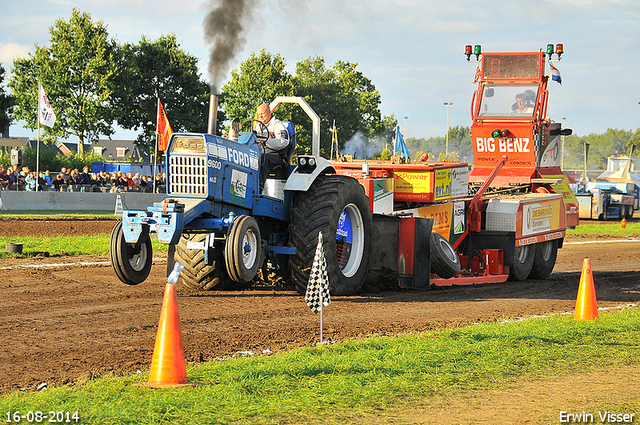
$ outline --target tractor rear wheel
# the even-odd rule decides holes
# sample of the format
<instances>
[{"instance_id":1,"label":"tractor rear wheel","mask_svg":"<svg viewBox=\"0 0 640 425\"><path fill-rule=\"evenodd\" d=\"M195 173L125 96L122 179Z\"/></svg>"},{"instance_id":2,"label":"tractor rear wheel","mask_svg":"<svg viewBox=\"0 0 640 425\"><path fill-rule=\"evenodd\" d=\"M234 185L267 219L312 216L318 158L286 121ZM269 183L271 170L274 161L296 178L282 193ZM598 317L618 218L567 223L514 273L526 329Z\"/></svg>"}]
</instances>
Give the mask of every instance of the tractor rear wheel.
<instances>
[{"instance_id":1,"label":"tractor rear wheel","mask_svg":"<svg viewBox=\"0 0 640 425\"><path fill-rule=\"evenodd\" d=\"M289 226L289 236L291 244L296 248L296 254L291 256L289 261L293 283L299 293L305 294L317 245L319 231L322 232L328 278L331 295L345 295L357 293L361 290L368 270L371 245L371 213L368 200L361 185L355 179L346 176L333 175L329 176L319 176L307 191L296 194L291 212L291 220Z\"/></svg>"},{"instance_id":2,"label":"tractor rear wheel","mask_svg":"<svg viewBox=\"0 0 640 425\"><path fill-rule=\"evenodd\" d=\"M510 270L509 280L522 281L528 277L531 271L533 264L536 250L534 245L523 245L515 248L513 265Z\"/></svg>"},{"instance_id":3,"label":"tractor rear wheel","mask_svg":"<svg viewBox=\"0 0 640 425\"><path fill-rule=\"evenodd\" d=\"M127 243L124 237L121 220L112 229L110 240L110 258L112 266L118 278L124 283L130 285L135 285L144 281L148 276L151 269L153 257L151 240L150 239L148 226L143 226L143 230L137 243L131 244Z\"/></svg>"},{"instance_id":4,"label":"tractor rear wheel","mask_svg":"<svg viewBox=\"0 0 640 425\"><path fill-rule=\"evenodd\" d=\"M535 252L533 265L529 277L536 279L546 279L551 274L556 262L558 245L557 240L550 240L545 242L534 244Z\"/></svg>"},{"instance_id":5,"label":"tractor rear wheel","mask_svg":"<svg viewBox=\"0 0 640 425\"><path fill-rule=\"evenodd\" d=\"M216 250L216 257L212 265L207 265L204 256L204 251L200 249L187 249L187 242L202 243L207 235L204 234L183 234L175 248L174 260L183 264L184 268L180 275L184 286L194 289L205 290L222 289L231 281L225 271L221 250Z\"/></svg>"}]
</instances>

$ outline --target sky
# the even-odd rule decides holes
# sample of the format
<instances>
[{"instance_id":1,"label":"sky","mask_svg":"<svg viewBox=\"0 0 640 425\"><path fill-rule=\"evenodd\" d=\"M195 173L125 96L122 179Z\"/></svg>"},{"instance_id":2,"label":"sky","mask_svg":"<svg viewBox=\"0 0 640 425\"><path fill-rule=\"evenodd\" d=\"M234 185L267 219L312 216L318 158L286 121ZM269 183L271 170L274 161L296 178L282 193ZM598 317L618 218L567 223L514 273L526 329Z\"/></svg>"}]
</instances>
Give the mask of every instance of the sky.
<instances>
[{"instance_id":1,"label":"sky","mask_svg":"<svg viewBox=\"0 0 640 425\"><path fill-rule=\"evenodd\" d=\"M447 128L447 102L450 126L471 126L470 107L476 63L467 63L464 46L480 44L483 52L535 52L549 44L563 43L565 52L561 61L554 64L562 73L562 85L550 81L548 115L553 121L564 122L576 135L600 134L611 128L635 131L640 125L640 0L516 0L441 1L423 0L386 1L382 0L244 0L248 6L240 17L222 21L242 26L240 41L229 59L229 69L218 70L221 86L229 80L231 71L252 54L264 49L271 54L279 54L287 61L287 72L295 74L295 62L321 55L328 67L340 60L358 63L358 70L371 80L381 95L381 111L384 116L394 115L407 139L444 136ZM108 34L120 42L137 43L143 35L154 40L164 34L175 33L184 50L200 59L199 66L203 78L209 83L208 70L210 45L204 39L204 17L213 9L219 10L223 0L158 0L154 1L130 0L92 0L78 1L56 0L0 0L0 61L9 74L14 58L34 53L34 46L50 46L50 28L57 19L68 20L74 7L107 25ZM10 129L11 136L36 136L16 122ZM135 133L118 129L112 139L135 138Z\"/></svg>"}]
</instances>

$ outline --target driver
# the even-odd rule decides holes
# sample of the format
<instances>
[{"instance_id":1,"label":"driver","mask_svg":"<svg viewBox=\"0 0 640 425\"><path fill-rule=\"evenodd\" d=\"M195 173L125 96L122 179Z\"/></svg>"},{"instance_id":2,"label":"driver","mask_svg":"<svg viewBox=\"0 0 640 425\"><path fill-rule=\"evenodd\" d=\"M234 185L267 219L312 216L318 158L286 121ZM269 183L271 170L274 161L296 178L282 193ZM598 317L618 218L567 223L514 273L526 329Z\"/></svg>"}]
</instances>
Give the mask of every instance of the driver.
<instances>
[{"instance_id":1,"label":"driver","mask_svg":"<svg viewBox=\"0 0 640 425\"><path fill-rule=\"evenodd\" d=\"M512 107L512 113L533 113L533 108L527 100L528 96L524 93L520 93L516 95L516 103Z\"/></svg>"},{"instance_id":2,"label":"driver","mask_svg":"<svg viewBox=\"0 0 640 425\"><path fill-rule=\"evenodd\" d=\"M257 118L263 125L256 123L255 130L258 137L267 138L263 145L264 150L263 161L263 165L260 170L260 185L263 185L269 173L275 166L280 165L284 170L288 165L288 159L285 154L285 149L289 144L290 140L288 132L283 124L276 118L272 116L269 105L263 103L257 107Z\"/></svg>"}]
</instances>

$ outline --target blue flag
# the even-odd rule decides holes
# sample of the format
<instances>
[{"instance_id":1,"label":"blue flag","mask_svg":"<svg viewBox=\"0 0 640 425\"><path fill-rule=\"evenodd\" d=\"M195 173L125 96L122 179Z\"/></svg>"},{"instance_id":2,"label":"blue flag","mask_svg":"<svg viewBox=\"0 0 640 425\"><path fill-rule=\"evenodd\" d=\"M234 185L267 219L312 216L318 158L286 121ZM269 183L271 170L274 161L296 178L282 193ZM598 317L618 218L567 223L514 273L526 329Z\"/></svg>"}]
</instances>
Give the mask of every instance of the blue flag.
<instances>
[{"instance_id":1,"label":"blue flag","mask_svg":"<svg viewBox=\"0 0 640 425\"><path fill-rule=\"evenodd\" d=\"M409 160L410 159L410 155L407 147L400 132L400 130L399 126L397 126L396 133L396 149L395 147L396 152L402 152L405 157Z\"/></svg>"}]
</instances>

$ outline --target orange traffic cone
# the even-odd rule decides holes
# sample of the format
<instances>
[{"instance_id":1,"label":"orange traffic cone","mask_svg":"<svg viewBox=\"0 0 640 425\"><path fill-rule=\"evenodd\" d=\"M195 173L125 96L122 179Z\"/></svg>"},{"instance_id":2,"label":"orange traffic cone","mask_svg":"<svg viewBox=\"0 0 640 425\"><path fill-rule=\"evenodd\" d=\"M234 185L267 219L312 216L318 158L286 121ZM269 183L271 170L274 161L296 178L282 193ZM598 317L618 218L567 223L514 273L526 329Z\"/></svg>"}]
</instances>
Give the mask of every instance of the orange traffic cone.
<instances>
[{"instance_id":1,"label":"orange traffic cone","mask_svg":"<svg viewBox=\"0 0 640 425\"><path fill-rule=\"evenodd\" d=\"M170 275L165 290L158 330L156 340L148 383L144 385L152 388L186 386L195 386L187 382L186 365L181 334L181 329L175 285L183 265L177 262L175 268Z\"/></svg>"},{"instance_id":2,"label":"orange traffic cone","mask_svg":"<svg viewBox=\"0 0 640 425\"><path fill-rule=\"evenodd\" d=\"M574 320L593 320L598 318L598 313L596 297L590 260L591 259L584 259L580 281L575 312Z\"/></svg>"}]
</instances>

